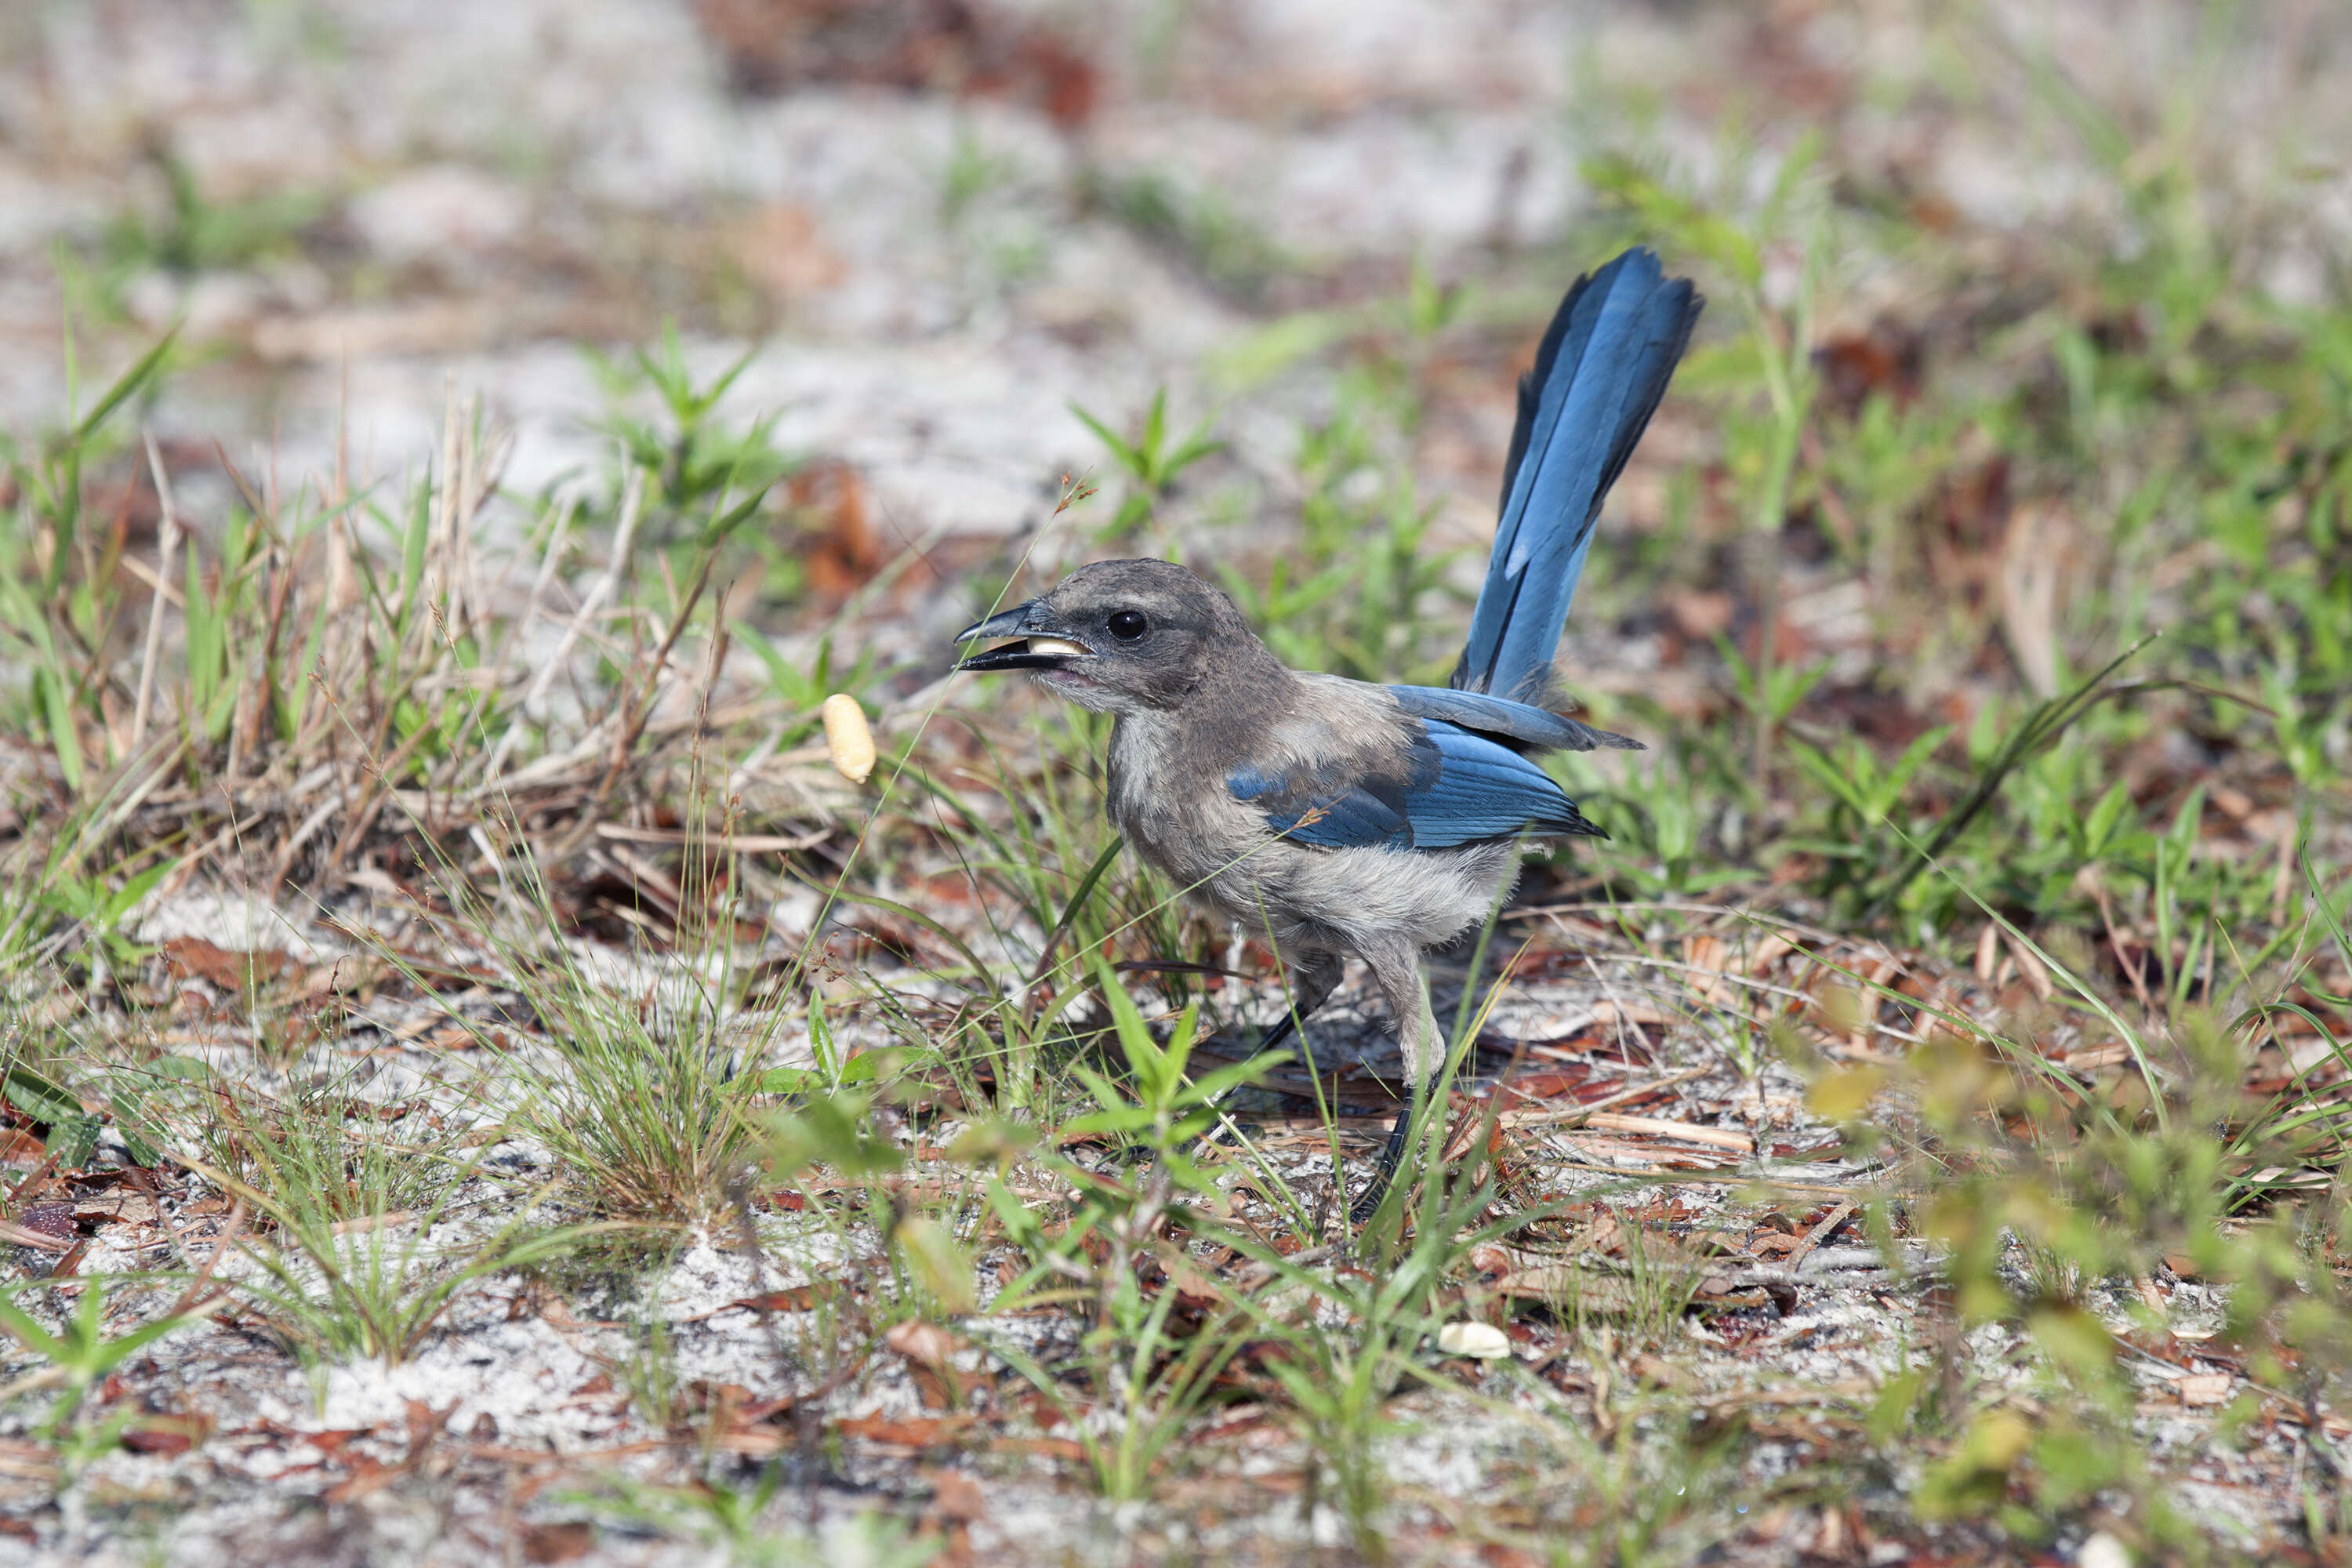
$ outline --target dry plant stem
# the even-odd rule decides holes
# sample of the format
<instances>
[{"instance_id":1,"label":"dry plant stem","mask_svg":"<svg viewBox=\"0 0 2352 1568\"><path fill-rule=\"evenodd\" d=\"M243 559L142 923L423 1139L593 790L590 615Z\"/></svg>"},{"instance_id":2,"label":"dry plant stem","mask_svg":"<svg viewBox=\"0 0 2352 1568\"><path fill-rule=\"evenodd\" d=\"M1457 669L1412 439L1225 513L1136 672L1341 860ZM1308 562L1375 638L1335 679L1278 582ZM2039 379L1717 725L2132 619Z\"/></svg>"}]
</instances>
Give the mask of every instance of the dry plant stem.
<instances>
[{"instance_id":1,"label":"dry plant stem","mask_svg":"<svg viewBox=\"0 0 2352 1568\"><path fill-rule=\"evenodd\" d=\"M573 615L555 649L542 666L518 708L515 719L494 749L485 773L493 781L500 774L504 760L518 742L531 710L542 700L551 683L566 666L569 654L585 628L614 594L626 573L643 509L646 475L632 468L625 479L623 502L608 567Z\"/></svg>"},{"instance_id":2,"label":"dry plant stem","mask_svg":"<svg viewBox=\"0 0 2352 1568\"><path fill-rule=\"evenodd\" d=\"M277 539L272 528L266 553L269 602L268 623L261 656L262 679L252 681L240 704L230 776L236 776L236 758L259 760L265 729L274 702L275 675L295 576L291 550Z\"/></svg>"},{"instance_id":3,"label":"dry plant stem","mask_svg":"<svg viewBox=\"0 0 2352 1568\"><path fill-rule=\"evenodd\" d=\"M463 626L463 573L458 558L458 513L462 503L463 476L469 457L471 421L457 393L455 372L445 374L444 416L441 447L440 474L431 532L438 565L437 583L428 580L427 594L437 588L444 620Z\"/></svg>"},{"instance_id":4,"label":"dry plant stem","mask_svg":"<svg viewBox=\"0 0 2352 1568\"><path fill-rule=\"evenodd\" d=\"M159 787L173 775L191 751L191 742L183 737L169 746L158 764L111 809L79 837L80 849L101 843L134 812ZM123 770L126 774L142 763L142 747L126 758Z\"/></svg>"},{"instance_id":5,"label":"dry plant stem","mask_svg":"<svg viewBox=\"0 0 2352 1568\"><path fill-rule=\"evenodd\" d=\"M625 680L618 692L619 710L612 752L604 772L577 821L551 850L550 864L560 864L572 856L593 833L595 825L627 764L656 706L671 654L707 586L716 551L705 550L698 571L649 666L652 672L642 698L632 699ZM708 721L708 691L695 717L697 729Z\"/></svg>"},{"instance_id":6,"label":"dry plant stem","mask_svg":"<svg viewBox=\"0 0 2352 1568\"><path fill-rule=\"evenodd\" d=\"M248 1216L248 1210L242 1196L235 1198L210 1254L166 1317L181 1315L193 1309L212 1279L221 1260L237 1242ZM186 1238L181 1237L181 1246L184 1254Z\"/></svg>"},{"instance_id":7,"label":"dry plant stem","mask_svg":"<svg viewBox=\"0 0 2352 1568\"><path fill-rule=\"evenodd\" d=\"M1788 1255L1782 1266L1792 1279L1804 1258L1857 1211L1859 1205L1856 1200L1849 1198L1843 1200L1802 1237Z\"/></svg>"},{"instance_id":8,"label":"dry plant stem","mask_svg":"<svg viewBox=\"0 0 2352 1568\"><path fill-rule=\"evenodd\" d=\"M1748 542L1750 573L1757 584L1759 632L1758 653L1753 668L1756 697L1752 766L1756 788L1768 800L1771 798L1770 768L1774 737L1774 720L1769 693L1777 658L1778 632L1780 616L1780 574L1777 558L1780 523L1776 520L1767 523L1762 519Z\"/></svg>"},{"instance_id":9,"label":"dry plant stem","mask_svg":"<svg viewBox=\"0 0 2352 1568\"><path fill-rule=\"evenodd\" d=\"M2152 1016L2156 1010L2142 973L2146 961L2135 964L2126 958L2122 939L2115 921L2111 900L2103 882L2093 873L2088 878L2110 947L2122 971L2129 982L2145 1015Z\"/></svg>"},{"instance_id":10,"label":"dry plant stem","mask_svg":"<svg viewBox=\"0 0 2352 1568\"><path fill-rule=\"evenodd\" d=\"M161 651L165 587L171 580L172 558L178 542L180 526L175 502L160 450L152 432L142 432L159 504L158 563L136 699L131 742L134 750L142 743L151 714L155 677Z\"/></svg>"},{"instance_id":11,"label":"dry plant stem","mask_svg":"<svg viewBox=\"0 0 2352 1568\"><path fill-rule=\"evenodd\" d=\"M1555 1110L1529 1111L1505 1110L1498 1118L1499 1124L1507 1129L1537 1126L1554 1126L1563 1129L1571 1128L1595 1113L1606 1111L1618 1105L1713 1072L1712 1066L1695 1068L1642 1085L1627 1088L1584 1105Z\"/></svg>"},{"instance_id":12,"label":"dry plant stem","mask_svg":"<svg viewBox=\"0 0 2352 1568\"><path fill-rule=\"evenodd\" d=\"M501 666L514 657L517 646L540 618L547 594L559 569L571 524L578 507L577 496L567 496L562 503L539 570L522 614L512 623L499 650L497 661Z\"/></svg>"},{"instance_id":13,"label":"dry plant stem","mask_svg":"<svg viewBox=\"0 0 2352 1568\"><path fill-rule=\"evenodd\" d=\"M6 1220L0 1220L0 1240L14 1245L57 1253L68 1252L74 1244L57 1237Z\"/></svg>"},{"instance_id":14,"label":"dry plant stem","mask_svg":"<svg viewBox=\"0 0 2352 1568\"><path fill-rule=\"evenodd\" d=\"M340 868L373 822L390 785L391 773L401 767L433 731L431 726L421 726L380 766L370 765L367 760L373 748L362 752L362 765L369 767L372 781L360 806L338 839L327 859L329 868Z\"/></svg>"}]
</instances>

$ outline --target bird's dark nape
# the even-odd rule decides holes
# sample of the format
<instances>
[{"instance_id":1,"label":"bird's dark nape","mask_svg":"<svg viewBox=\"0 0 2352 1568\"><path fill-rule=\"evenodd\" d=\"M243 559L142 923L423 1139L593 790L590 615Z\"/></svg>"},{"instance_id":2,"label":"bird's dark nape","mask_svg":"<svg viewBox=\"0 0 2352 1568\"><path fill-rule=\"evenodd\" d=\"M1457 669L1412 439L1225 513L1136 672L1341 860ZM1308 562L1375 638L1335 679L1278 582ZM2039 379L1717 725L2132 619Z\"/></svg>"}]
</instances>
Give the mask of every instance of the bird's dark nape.
<instances>
[{"instance_id":1,"label":"bird's dark nape","mask_svg":"<svg viewBox=\"0 0 2352 1568\"><path fill-rule=\"evenodd\" d=\"M1453 687L1539 704L1604 497L1621 473L1665 390L1704 303L1687 279L1665 279L1654 253L1635 248L1572 285L1542 340L1534 368L1521 382L1518 416L1504 473L1500 521L1467 643L1450 682Z\"/></svg>"}]
</instances>

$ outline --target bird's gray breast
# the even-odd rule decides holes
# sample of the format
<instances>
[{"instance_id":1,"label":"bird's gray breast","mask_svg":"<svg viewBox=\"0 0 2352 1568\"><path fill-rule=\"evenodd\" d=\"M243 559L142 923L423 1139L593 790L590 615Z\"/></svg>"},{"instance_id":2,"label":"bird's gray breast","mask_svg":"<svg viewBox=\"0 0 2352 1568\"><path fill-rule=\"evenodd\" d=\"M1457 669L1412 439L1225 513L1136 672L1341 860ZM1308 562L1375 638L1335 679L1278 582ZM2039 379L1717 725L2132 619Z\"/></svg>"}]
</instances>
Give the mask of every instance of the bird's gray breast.
<instances>
[{"instance_id":1,"label":"bird's gray breast","mask_svg":"<svg viewBox=\"0 0 2352 1568\"><path fill-rule=\"evenodd\" d=\"M1259 814L1236 802L1224 785L1223 770L1202 756L1176 721L1158 711L1121 715L1114 729L1108 761L1108 807L1112 819L1139 854L1186 889L1200 888L1215 897L1214 884L1228 882L1269 840Z\"/></svg>"}]
</instances>

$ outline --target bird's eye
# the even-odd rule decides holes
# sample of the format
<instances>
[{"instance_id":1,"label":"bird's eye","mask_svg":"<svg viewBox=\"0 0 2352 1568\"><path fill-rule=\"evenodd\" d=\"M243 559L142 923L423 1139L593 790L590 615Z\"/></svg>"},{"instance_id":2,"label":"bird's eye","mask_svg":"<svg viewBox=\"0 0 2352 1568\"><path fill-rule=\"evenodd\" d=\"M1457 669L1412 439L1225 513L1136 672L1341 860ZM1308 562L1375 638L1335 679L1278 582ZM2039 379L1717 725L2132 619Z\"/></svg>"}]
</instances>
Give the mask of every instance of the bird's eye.
<instances>
[{"instance_id":1,"label":"bird's eye","mask_svg":"<svg viewBox=\"0 0 2352 1568\"><path fill-rule=\"evenodd\" d=\"M1149 628L1145 615L1134 610L1120 610L1110 615L1108 619L1108 627L1113 636L1123 641L1133 641L1144 636Z\"/></svg>"}]
</instances>

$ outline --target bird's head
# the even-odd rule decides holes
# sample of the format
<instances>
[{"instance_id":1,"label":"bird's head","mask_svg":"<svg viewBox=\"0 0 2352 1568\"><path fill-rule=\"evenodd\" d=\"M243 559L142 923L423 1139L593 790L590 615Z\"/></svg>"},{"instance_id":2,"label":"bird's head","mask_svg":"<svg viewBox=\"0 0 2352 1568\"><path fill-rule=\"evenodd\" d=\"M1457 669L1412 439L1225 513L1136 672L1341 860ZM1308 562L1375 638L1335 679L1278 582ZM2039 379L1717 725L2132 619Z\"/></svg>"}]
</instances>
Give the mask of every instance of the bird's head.
<instances>
[{"instance_id":1,"label":"bird's head","mask_svg":"<svg viewBox=\"0 0 2352 1568\"><path fill-rule=\"evenodd\" d=\"M967 657L956 668L974 671L1028 670L1054 692L1087 709L1120 713L1172 708L1195 690L1218 665L1263 648L1229 597L1181 566L1157 559L1099 562L1079 569L1046 594L966 628L954 639L960 644L990 637L1016 639Z\"/></svg>"}]
</instances>

